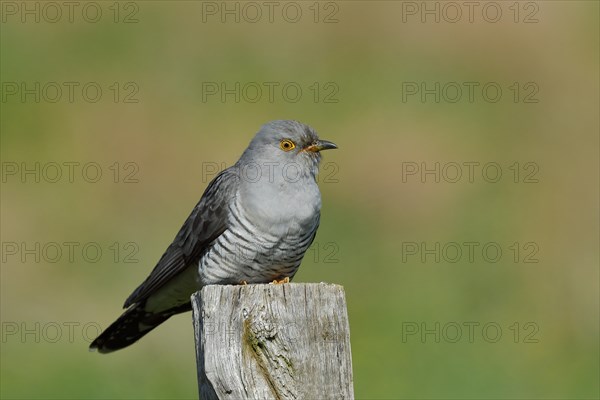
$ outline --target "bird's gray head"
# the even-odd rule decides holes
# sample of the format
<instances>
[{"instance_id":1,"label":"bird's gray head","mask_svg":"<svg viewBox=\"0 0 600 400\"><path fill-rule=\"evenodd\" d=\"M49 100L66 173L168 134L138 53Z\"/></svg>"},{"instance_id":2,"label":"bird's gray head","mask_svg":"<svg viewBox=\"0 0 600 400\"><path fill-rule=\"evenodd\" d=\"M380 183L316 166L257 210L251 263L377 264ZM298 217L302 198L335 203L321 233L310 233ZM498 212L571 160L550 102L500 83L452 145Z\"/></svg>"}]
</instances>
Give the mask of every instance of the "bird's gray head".
<instances>
[{"instance_id":1,"label":"bird's gray head","mask_svg":"<svg viewBox=\"0 0 600 400\"><path fill-rule=\"evenodd\" d=\"M265 124L255 136L239 161L246 164L251 163L274 165L285 168L296 169L301 173L313 177L318 173L318 167L321 156L319 151L338 148L334 143L320 139L314 129L309 126L293 120L275 120Z\"/></svg>"}]
</instances>

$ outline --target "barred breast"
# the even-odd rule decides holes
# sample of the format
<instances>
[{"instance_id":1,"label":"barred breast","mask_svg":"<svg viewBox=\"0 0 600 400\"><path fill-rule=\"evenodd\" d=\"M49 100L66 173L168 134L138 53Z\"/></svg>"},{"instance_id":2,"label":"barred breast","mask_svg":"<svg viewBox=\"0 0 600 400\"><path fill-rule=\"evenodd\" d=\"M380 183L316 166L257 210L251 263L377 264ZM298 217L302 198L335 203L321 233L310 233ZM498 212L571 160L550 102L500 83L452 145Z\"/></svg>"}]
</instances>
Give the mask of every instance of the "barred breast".
<instances>
[{"instance_id":1,"label":"barred breast","mask_svg":"<svg viewBox=\"0 0 600 400\"><path fill-rule=\"evenodd\" d=\"M229 209L229 222L228 227L213 243L201 258L199 262L199 276L202 285L213 284L238 284L243 281L250 283L267 283L276 279L280 280L286 277L292 278L297 270L305 253L314 239L319 223L320 214L318 209L311 215L304 213L290 215L289 219L285 221L278 220L269 222L262 214L259 218L242 206L240 198L236 197Z\"/></svg>"}]
</instances>

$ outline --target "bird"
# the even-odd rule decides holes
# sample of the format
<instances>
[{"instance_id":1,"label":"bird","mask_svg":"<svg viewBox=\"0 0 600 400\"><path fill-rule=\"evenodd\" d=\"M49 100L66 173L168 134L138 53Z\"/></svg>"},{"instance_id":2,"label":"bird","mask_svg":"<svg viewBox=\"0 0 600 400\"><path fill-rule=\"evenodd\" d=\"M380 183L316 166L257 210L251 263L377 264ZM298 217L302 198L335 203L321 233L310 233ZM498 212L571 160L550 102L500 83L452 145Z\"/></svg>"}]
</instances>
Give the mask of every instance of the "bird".
<instances>
[{"instance_id":1,"label":"bird","mask_svg":"<svg viewBox=\"0 0 600 400\"><path fill-rule=\"evenodd\" d=\"M134 343L172 316L191 310L191 295L206 285L229 285L289 282L295 275L307 250L313 242L320 222L321 196L316 180L322 151L337 148L336 143L319 139L317 132L311 127L295 120L276 120L264 124L251 140L248 146L234 165L221 171L209 184L189 216L150 274L125 301L123 314L97 337L90 345L90 350L108 353L124 348Z\"/></svg>"}]
</instances>

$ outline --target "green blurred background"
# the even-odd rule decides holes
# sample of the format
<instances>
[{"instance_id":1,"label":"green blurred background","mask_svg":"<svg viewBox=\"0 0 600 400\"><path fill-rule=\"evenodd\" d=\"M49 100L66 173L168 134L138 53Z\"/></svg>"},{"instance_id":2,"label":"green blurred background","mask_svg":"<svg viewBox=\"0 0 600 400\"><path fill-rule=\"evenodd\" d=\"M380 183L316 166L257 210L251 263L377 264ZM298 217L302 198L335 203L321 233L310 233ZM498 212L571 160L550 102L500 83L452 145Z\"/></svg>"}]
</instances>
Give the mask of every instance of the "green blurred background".
<instances>
[{"instance_id":1,"label":"green blurred background","mask_svg":"<svg viewBox=\"0 0 600 400\"><path fill-rule=\"evenodd\" d=\"M296 2L283 14L284 3L277 3L271 23L264 2L257 2L264 15L252 24L255 10L230 1L226 7L240 9L240 20L205 13L224 3L142 1L126 3L98 2L84 14L93 20L96 7L103 11L98 23L87 22L82 16L83 1L74 11L72 23L62 2L62 19L42 3L3 2L1 27L2 159L1 398L38 399L178 399L198 397L191 313L175 317L131 348L106 356L87 352L89 341L119 315L123 301L151 270L208 184L207 167L233 164L262 123L274 119L296 119L314 126L322 137L338 143L340 150L324 154L328 169L321 174L323 205L320 231L295 280L299 282L334 282L345 286L351 329L356 398L487 398L590 399L599 397L598 150L599 114L599 2L583 1L498 2L503 17L493 24L495 8L482 13L485 3L477 3L471 22L463 2L461 19L445 2ZM401 173L412 162L432 168L435 163L498 162L504 175L492 184L476 168L473 183L464 177L457 183ZM465 93L456 103L450 90L436 103L434 96L406 95L407 81L430 86L452 82L496 82L504 91L499 102L486 101L477 88L472 103ZM72 184L65 176L54 184L49 168L37 184L33 176L9 175L8 168L34 167L37 161L41 167L64 162L99 163L103 174L97 183L87 183L77 166ZM206 83L278 82L272 103L266 93L254 103L250 91L237 102L230 94L223 103L219 95L202 97ZM472 263L465 254L455 263L442 255L438 263L432 255L406 253L413 242L428 245L480 242ZM9 94L21 84L79 82L71 103L66 93L54 104L51 84L37 103L32 95ZM50 243L79 242L72 262L65 253L54 263ZM494 241L504 252L498 263L484 260L480 246ZM85 243L97 243L104 252L97 263L84 259L80 250ZM95 104L84 99L80 87L94 81L104 90ZM281 87L292 81L304 91L296 103L282 96ZM37 244L48 251L38 262L21 247ZM432 15L420 16L424 6L441 10L439 24ZM437 330L440 336L409 334L408 328ZM524 183L531 161L537 182ZM486 323L503 329L496 343L494 329L482 332ZM21 7L39 8L39 23ZM287 22L296 9L303 11L299 22ZM471 341L465 323L478 323ZM524 102L532 87L539 89L530 102ZM519 162L518 184L510 166ZM136 263L123 262L133 248ZM536 263L523 262L534 249ZM137 182L123 182L130 171ZM513 242L521 249L515 263ZM463 334L454 342L456 324ZM514 81L521 90L514 100Z\"/></svg>"}]
</instances>

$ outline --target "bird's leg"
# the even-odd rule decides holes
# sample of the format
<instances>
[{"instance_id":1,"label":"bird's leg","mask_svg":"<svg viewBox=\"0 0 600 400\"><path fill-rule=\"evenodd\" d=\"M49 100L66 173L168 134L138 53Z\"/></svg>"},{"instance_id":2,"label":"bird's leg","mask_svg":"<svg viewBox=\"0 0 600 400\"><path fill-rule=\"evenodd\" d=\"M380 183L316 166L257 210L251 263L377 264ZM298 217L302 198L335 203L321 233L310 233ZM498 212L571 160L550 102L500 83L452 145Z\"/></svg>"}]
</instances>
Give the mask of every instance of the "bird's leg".
<instances>
[{"instance_id":1,"label":"bird's leg","mask_svg":"<svg viewBox=\"0 0 600 400\"><path fill-rule=\"evenodd\" d=\"M243 280L241 280L239 284L242 285L247 285L248 284L247 281Z\"/></svg>"},{"instance_id":2,"label":"bird's leg","mask_svg":"<svg viewBox=\"0 0 600 400\"><path fill-rule=\"evenodd\" d=\"M281 280L278 280L276 279L271 282L271 284L283 284L291 282L289 277L286 277Z\"/></svg>"}]
</instances>

